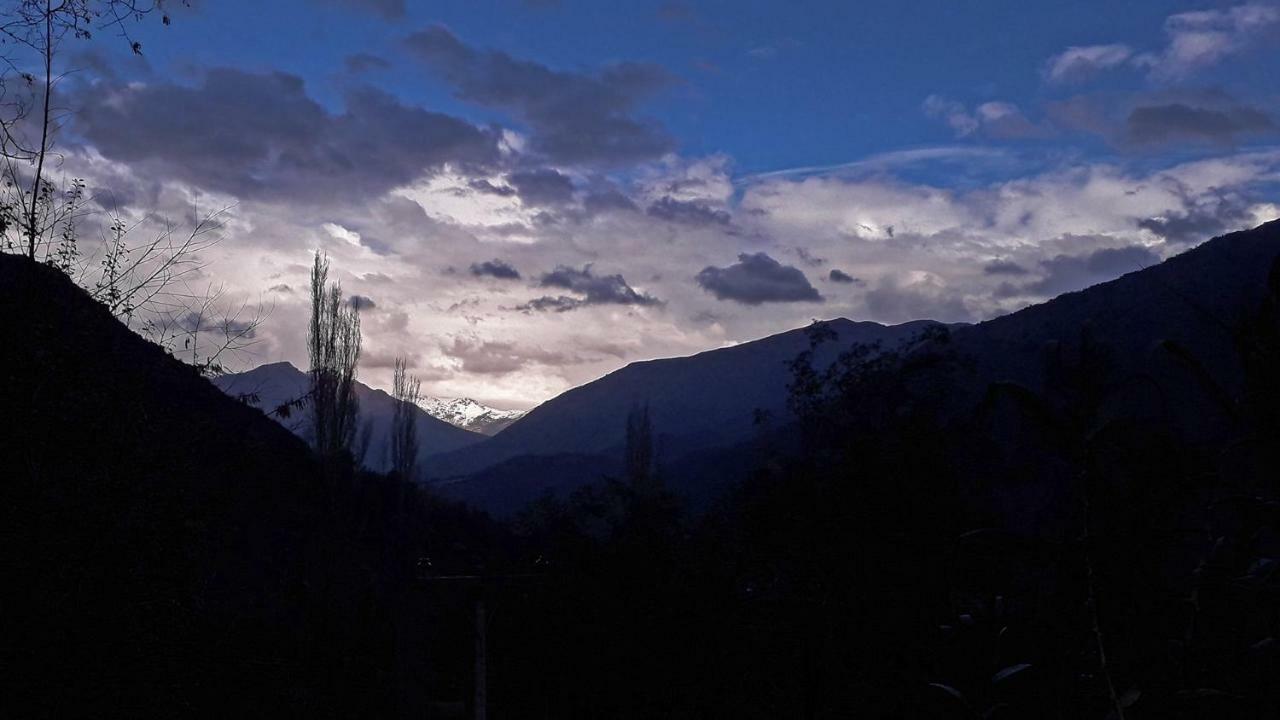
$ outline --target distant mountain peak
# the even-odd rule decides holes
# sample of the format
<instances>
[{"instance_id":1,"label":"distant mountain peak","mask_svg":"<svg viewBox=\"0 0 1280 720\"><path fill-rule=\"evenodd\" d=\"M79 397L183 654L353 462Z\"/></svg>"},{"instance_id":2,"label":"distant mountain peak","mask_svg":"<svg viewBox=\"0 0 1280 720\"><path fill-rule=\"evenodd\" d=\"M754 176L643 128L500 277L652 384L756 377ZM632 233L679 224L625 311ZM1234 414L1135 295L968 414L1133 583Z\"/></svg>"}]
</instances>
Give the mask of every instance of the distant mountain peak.
<instances>
[{"instance_id":1,"label":"distant mountain peak","mask_svg":"<svg viewBox=\"0 0 1280 720\"><path fill-rule=\"evenodd\" d=\"M425 412L439 419L461 428L486 435L492 436L525 415L527 411L517 410L501 410L484 405L470 398L456 398L428 397L420 400L418 404Z\"/></svg>"}]
</instances>

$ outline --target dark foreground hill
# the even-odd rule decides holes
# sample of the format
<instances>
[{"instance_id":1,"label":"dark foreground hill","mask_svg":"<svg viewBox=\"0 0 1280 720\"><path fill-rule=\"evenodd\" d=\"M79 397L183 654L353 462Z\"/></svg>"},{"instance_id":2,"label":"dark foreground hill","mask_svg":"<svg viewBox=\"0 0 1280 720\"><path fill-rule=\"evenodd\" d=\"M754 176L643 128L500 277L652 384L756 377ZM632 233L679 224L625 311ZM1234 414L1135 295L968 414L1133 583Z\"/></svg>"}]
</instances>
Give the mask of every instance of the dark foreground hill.
<instances>
[{"instance_id":1,"label":"dark foreground hill","mask_svg":"<svg viewBox=\"0 0 1280 720\"><path fill-rule=\"evenodd\" d=\"M424 655L396 650L405 643L422 646L421 627L403 623L415 559L429 552L446 565L449 551L431 551L447 536L451 547L465 548L473 521L438 504L426 503L404 484L339 465L319 466L304 443L258 411L226 396L192 369L131 332L58 272L11 255L0 255L0 312L10 339L0 351L0 454L3 599L3 714L7 717L206 717L391 716L412 706L414 687L396 679ZM414 673L420 688L431 673L421 664Z\"/></svg>"}]
</instances>

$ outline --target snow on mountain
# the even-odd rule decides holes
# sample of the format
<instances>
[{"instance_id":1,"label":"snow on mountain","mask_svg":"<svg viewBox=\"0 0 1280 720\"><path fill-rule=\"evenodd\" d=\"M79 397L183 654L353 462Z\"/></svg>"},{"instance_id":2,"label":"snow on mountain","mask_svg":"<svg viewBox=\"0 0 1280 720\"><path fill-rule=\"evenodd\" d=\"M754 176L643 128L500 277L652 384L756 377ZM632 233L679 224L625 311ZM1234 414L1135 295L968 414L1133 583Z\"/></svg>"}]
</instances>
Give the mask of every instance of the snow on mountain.
<instances>
[{"instance_id":1,"label":"snow on mountain","mask_svg":"<svg viewBox=\"0 0 1280 720\"><path fill-rule=\"evenodd\" d=\"M428 397L419 401L419 406L430 415L461 428L486 435L493 436L526 414L524 410L501 410L483 405L469 398L442 398Z\"/></svg>"}]
</instances>

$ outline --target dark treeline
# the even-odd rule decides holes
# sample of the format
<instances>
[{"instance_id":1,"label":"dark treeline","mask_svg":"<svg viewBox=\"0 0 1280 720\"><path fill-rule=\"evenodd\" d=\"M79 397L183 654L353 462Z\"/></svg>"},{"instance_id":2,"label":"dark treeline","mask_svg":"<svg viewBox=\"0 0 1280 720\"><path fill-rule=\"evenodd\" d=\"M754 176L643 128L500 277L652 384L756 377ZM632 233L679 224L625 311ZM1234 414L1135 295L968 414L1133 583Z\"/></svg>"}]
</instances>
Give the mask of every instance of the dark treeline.
<instances>
[{"instance_id":1,"label":"dark treeline","mask_svg":"<svg viewBox=\"0 0 1280 720\"><path fill-rule=\"evenodd\" d=\"M852 717L1250 718L1276 715L1279 527L1280 270L1265 304L1232 324L1243 385L1222 384L1188 352L1165 348L1214 419L1193 436L1132 394L1145 381L1121 375L1107 344L1085 328L1045 349L1043 390L988 383L979 403L958 402L956 389L973 381L969 363L941 329L902 349L854 348L827 370L803 355L793 364L794 428L761 427L754 475L705 514L683 511L651 447L661 433L642 406L627 418L627 474L560 499L547 497L506 527L437 499L399 478L357 471L351 456L323 458L259 412L221 395L193 370L128 332L58 273L20 258L0 257L0 311L25 341L4 354L4 620L5 714L12 717L169 716L449 717L474 711L478 600L485 608L487 710L490 717ZM825 340L820 323L810 333L816 350Z\"/></svg>"}]
</instances>

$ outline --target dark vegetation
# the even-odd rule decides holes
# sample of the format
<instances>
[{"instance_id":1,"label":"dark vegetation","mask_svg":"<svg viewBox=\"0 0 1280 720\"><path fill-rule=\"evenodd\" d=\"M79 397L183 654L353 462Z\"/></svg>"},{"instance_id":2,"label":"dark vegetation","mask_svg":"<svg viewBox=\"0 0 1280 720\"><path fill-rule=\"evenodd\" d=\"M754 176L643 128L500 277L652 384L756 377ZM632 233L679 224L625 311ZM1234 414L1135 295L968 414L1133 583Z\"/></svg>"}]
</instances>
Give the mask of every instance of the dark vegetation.
<instances>
[{"instance_id":1,"label":"dark vegetation","mask_svg":"<svg viewBox=\"0 0 1280 720\"><path fill-rule=\"evenodd\" d=\"M18 717L85 715L422 717L469 713L474 692L476 608L485 605L487 705L491 717L1258 718L1280 714L1280 573L1280 265L1272 269L1264 298L1233 317L1219 317L1232 378L1177 342L1157 348L1167 367L1145 377L1086 319L1041 348L1042 366L1031 381L988 378L947 328L933 327L900 349L853 346L828 367L827 327L810 328L811 349L792 363L793 427L760 429L752 475L703 514L683 509L651 447L660 430L643 404L618 421L628 440L620 475L561 498L547 496L506 526L438 500L398 477L356 471L348 444L319 455L261 413L224 396L192 369L128 332L59 273L21 258L0 255L0 312L22 340L1 350L4 418L4 650L6 715ZM1177 397L1181 413L1160 405L1161 397Z\"/></svg>"}]
</instances>

